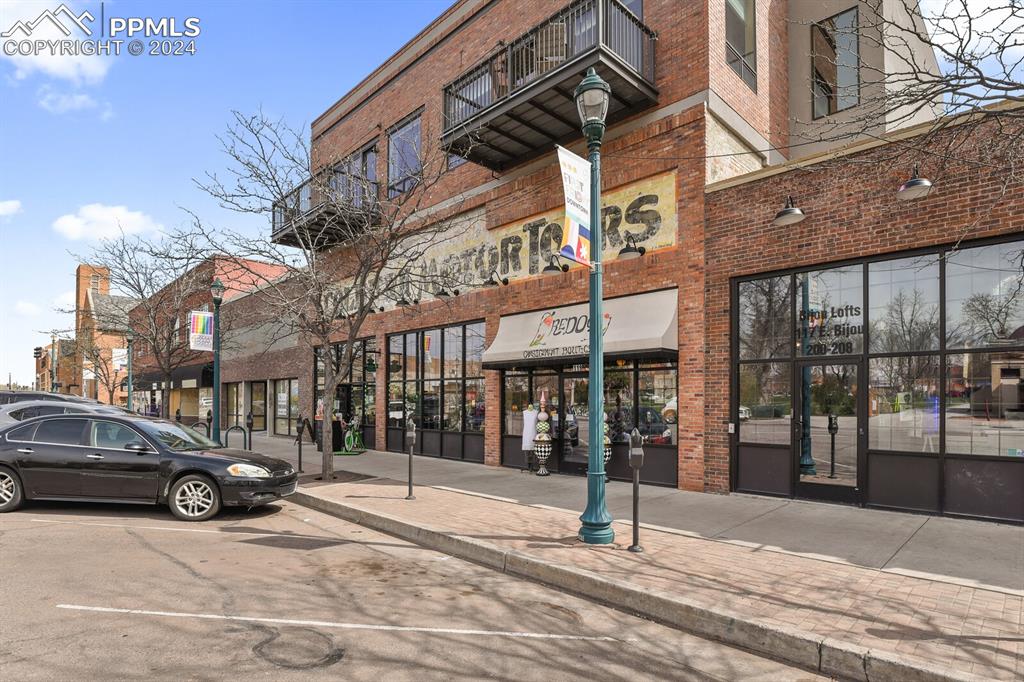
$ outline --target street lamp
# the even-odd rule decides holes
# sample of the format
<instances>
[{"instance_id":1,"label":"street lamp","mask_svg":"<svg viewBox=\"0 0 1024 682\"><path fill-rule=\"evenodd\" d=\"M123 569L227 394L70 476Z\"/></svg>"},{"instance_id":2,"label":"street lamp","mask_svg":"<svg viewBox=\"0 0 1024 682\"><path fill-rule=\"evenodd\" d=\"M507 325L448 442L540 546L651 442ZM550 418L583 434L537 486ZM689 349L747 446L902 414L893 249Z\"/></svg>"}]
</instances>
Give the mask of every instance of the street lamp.
<instances>
[{"instance_id":1,"label":"street lamp","mask_svg":"<svg viewBox=\"0 0 1024 682\"><path fill-rule=\"evenodd\" d=\"M609 104L611 88L596 72L594 68L590 68L576 90L574 95L588 149L591 168L590 242L593 246L590 277L589 325L590 339L589 361L588 432L587 506L580 518L582 524L579 533L579 539L589 544L608 544L614 541L614 531L611 526L612 518L607 508L605 497L605 476L603 456L603 327L598 321L602 320L602 243L600 208L601 175L600 168L600 151Z\"/></svg>"},{"instance_id":2,"label":"street lamp","mask_svg":"<svg viewBox=\"0 0 1024 682\"><path fill-rule=\"evenodd\" d=\"M127 409L130 413L133 408L133 350L134 334L130 329L125 336L127 348Z\"/></svg>"},{"instance_id":3,"label":"street lamp","mask_svg":"<svg viewBox=\"0 0 1024 682\"><path fill-rule=\"evenodd\" d=\"M219 311L223 298L225 287L218 278L212 284L210 288L214 309L213 336L213 395L212 424L210 430L210 435L216 442L220 444L220 346L219 323Z\"/></svg>"},{"instance_id":4,"label":"street lamp","mask_svg":"<svg viewBox=\"0 0 1024 682\"><path fill-rule=\"evenodd\" d=\"M50 392L57 393L57 388L56 384L57 382L57 341L56 334L51 334L51 379Z\"/></svg>"}]
</instances>

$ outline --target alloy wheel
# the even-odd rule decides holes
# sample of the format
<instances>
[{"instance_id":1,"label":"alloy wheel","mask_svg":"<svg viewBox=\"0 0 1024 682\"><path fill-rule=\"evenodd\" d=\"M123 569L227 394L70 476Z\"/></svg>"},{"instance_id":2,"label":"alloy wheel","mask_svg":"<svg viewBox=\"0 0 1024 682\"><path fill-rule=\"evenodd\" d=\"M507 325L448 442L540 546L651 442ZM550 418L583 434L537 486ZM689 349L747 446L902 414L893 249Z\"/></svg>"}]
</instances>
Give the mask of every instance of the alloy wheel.
<instances>
[{"instance_id":1,"label":"alloy wheel","mask_svg":"<svg viewBox=\"0 0 1024 682\"><path fill-rule=\"evenodd\" d=\"M189 517L199 517L206 513L214 504L214 490L207 484L200 481L189 481L180 487L175 496L175 504L182 514Z\"/></svg>"},{"instance_id":2,"label":"alloy wheel","mask_svg":"<svg viewBox=\"0 0 1024 682\"><path fill-rule=\"evenodd\" d=\"M15 497L17 484L13 477L8 473L0 470L0 505L6 505Z\"/></svg>"}]
</instances>

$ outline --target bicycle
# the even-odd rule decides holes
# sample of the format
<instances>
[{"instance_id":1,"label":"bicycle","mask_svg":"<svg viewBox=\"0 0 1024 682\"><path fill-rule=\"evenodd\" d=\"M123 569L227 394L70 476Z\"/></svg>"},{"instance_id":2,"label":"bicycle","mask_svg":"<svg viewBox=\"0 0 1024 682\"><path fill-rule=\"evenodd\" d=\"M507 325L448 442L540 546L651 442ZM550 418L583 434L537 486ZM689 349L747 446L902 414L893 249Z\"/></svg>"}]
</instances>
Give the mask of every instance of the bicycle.
<instances>
[{"instance_id":1,"label":"bicycle","mask_svg":"<svg viewBox=\"0 0 1024 682\"><path fill-rule=\"evenodd\" d=\"M351 421L347 423L342 419L342 427L344 430L344 450L339 454L348 455L359 454L367 450L362 437L360 425L361 419L354 417Z\"/></svg>"}]
</instances>

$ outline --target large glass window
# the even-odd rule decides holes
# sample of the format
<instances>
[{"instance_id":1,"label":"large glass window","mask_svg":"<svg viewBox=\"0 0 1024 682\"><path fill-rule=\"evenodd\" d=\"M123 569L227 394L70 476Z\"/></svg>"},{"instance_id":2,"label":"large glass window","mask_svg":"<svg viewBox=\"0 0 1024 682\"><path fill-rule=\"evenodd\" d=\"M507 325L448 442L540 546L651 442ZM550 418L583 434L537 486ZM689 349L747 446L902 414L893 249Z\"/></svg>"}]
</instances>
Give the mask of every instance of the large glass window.
<instances>
[{"instance_id":1,"label":"large glass window","mask_svg":"<svg viewBox=\"0 0 1024 682\"><path fill-rule=\"evenodd\" d=\"M340 163L335 169L332 181L332 188L337 194L339 200L348 202L356 208L371 204L377 193L376 172L376 146L374 145L352 155Z\"/></svg>"},{"instance_id":2,"label":"large glass window","mask_svg":"<svg viewBox=\"0 0 1024 682\"><path fill-rule=\"evenodd\" d=\"M752 359L787 358L791 355L792 277L781 276L739 283L739 353L741 359Z\"/></svg>"},{"instance_id":3,"label":"large glass window","mask_svg":"<svg viewBox=\"0 0 1024 682\"><path fill-rule=\"evenodd\" d=\"M861 353L863 349L864 327L863 300L863 265L856 265L801 273L796 276L797 342L800 354L804 356L828 356Z\"/></svg>"},{"instance_id":4,"label":"large glass window","mask_svg":"<svg viewBox=\"0 0 1024 682\"><path fill-rule=\"evenodd\" d=\"M752 90L756 91L756 72L757 68L755 18L755 0L725 0L726 58L728 64Z\"/></svg>"},{"instance_id":5,"label":"large glass window","mask_svg":"<svg viewBox=\"0 0 1024 682\"><path fill-rule=\"evenodd\" d=\"M261 431L266 430L266 383L262 381L257 382L252 382L250 388L250 409L253 419L253 430Z\"/></svg>"},{"instance_id":6,"label":"large glass window","mask_svg":"<svg viewBox=\"0 0 1024 682\"><path fill-rule=\"evenodd\" d=\"M395 427L404 427L406 418L411 416L420 428L456 432L483 432L486 400L482 366L484 323L478 322L388 336L388 425Z\"/></svg>"},{"instance_id":7,"label":"large glass window","mask_svg":"<svg viewBox=\"0 0 1024 682\"><path fill-rule=\"evenodd\" d=\"M1024 372L1024 351L991 353L965 353L948 355L946 366L946 450L951 453L1013 457L1024 457L1024 384L1021 379Z\"/></svg>"},{"instance_id":8,"label":"large glass window","mask_svg":"<svg viewBox=\"0 0 1024 682\"><path fill-rule=\"evenodd\" d=\"M937 254L927 256L870 263L868 267L869 283L869 329L870 349L871 353L888 353L937 350L939 346L939 266Z\"/></svg>"},{"instance_id":9,"label":"large glass window","mask_svg":"<svg viewBox=\"0 0 1024 682\"><path fill-rule=\"evenodd\" d=\"M1024 241L958 250L949 255L946 266L946 327L947 343L950 348L973 348L1024 342Z\"/></svg>"},{"instance_id":10,"label":"large glass window","mask_svg":"<svg viewBox=\"0 0 1024 682\"><path fill-rule=\"evenodd\" d=\"M604 407L607 415L608 435L612 443L629 443L629 435L634 427L634 374L633 370L609 369L605 371L604 392ZM655 408L645 406L641 411L640 417L641 433L649 436L651 429L646 427L651 424L659 425L663 420ZM661 400L663 396L653 396ZM653 430L659 431L656 425Z\"/></svg>"},{"instance_id":11,"label":"large glass window","mask_svg":"<svg viewBox=\"0 0 1024 682\"><path fill-rule=\"evenodd\" d=\"M415 187L418 182L421 171L421 120L418 116L390 132L388 150L388 179L389 197L393 198Z\"/></svg>"},{"instance_id":12,"label":"large glass window","mask_svg":"<svg viewBox=\"0 0 1024 682\"><path fill-rule=\"evenodd\" d=\"M667 363L656 367L647 368L642 365L638 374L638 417L637 426L646 441L652 444L675 445L678 441L678 374L675 366Z\"/></svg>"},{"instance_id":13,"label":"large glass window","mask_svg":"<svg viewBox=\"0 0 1024 682\"><path fill-rule=\"evenodd\" d=\"M789 444L791 435L792 398L790 368L790 363L743 363L739 370L739 438L741 442L761 444Z\"/></svg>"},{"instance_id":14,"label":"large glass window","mask_svg":"<svg viewBox=\"0 0 1024 682\"><path fill-rule=\"evenodd\" d=\"M244 410L244 394L241 382L223 384L222 413L222 427L227 428L233 426L244 426L245 417Z\"/></svg>"},{"instance_id":15,"label":"large glass window","mask_svg":"<svg viewBox=\"0 0 1024 682\"><path fill-rule=\"evenodd\" d=\"M372 338L357 340L353 343L351 368L340 379L336 392L333 407L334 413L347 422L354 418L365 426L374 426L375 407L374 403L377 359L376 340ZM318 348L315 355L316 379L316 420L322 420L324 406L322 401L325 383L324 368L322 362L322 349ZM335 371L340 371L341 360L344 355L344 343L337 343L332 348ZM396 362L401 366L402 356L393 354L389 349L388 363Z\"/></svg>"},{"instance_id":16,"label":"large glass window","mask_svg":"<svg viewBox=\"0 0 1024 682\"><path fill-rule=\"evenodd\" d=\"M297 431L297 420L299 412L299 385L297 379L281 379L274 381L274 433L278 435L295 435Z\"/></svg>"},{"instance_id":17,"label":"large glass window","mask_svg":"<svg viewBox=\"0 0 1024 682\"><path fill-rule=\"evenodd\" d=\"M868 421L869 445L870 449L917 452L938 452L940 419L939 358L936 354L871 359L869 369Z\"/></svg>"},{"instance_id":18,"label":"large glass window","mask_svg":"<svg viewBox=\"0 0 1024 682\"><path fill-rule=\"evenodd\" d=\"M858 10L853 8L811 25L813 118L818 118L839 112L859 104L859 65Z\"/></svg>"},{"instance_id":19,"label":"large glass window","mask_svg":"<svg viewBox=\"0 0 1024 682\"><path fill-rule=\"evenodd\" d=\"M523 420L522 413L529 405L531 401L529 386L529 375L505 374L504 379L504 410L503 431L504 435L523 435Z\"/></svg>"}]
</instances>

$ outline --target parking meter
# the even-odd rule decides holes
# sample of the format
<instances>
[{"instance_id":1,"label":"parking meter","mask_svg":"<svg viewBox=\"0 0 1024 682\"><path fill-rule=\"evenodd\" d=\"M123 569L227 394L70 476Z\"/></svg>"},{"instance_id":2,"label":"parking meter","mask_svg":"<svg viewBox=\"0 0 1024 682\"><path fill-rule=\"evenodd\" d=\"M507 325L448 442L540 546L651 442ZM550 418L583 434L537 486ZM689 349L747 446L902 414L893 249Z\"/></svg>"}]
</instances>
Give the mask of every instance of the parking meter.
<instances>
[{"instance_id":1,"label":"parking meter","mask_svg":"<svg viewBox=\"0 0 1024 682\"><path fill-rule=\"evenodd\" d=\"M626 549L629 551L638 553L643 551L639 543L639 479L640 471L644 461L643 438L638 429L634 428L630 435L630 443L629 464L633 471L633 544Z\"/></svg>"},{"instance_id":2,"label":"parking meter","mask_svg":"<svg viewBox=\"0 0 1024 682\"><path fill-rule=\"evenodd\" d=\"M831 446L830 459L830 471L828 478L832 479L836 478L835 468L836 452L836 435L838 432L838 419L836 415L830 412L828 415L828 420L827 431L830 435Z\"/></svg>"},{"instance_id":3,"label":"parking meter","mask_svg":"<svg viewBox=\"0 0 1024 682\"><path fill-rule=\"evenodd\" d=\"M643 466L644 460L644 451L642 446L643 442L642 436L637 428L634 428L630 436L629 466L635 470L639 470Z\"/></svg>"},{"instance_id":4,"label":"parking meter","mask_svg":"<svg viewBox=\"0 0 1024 682\"><path fill-rule=\"evenodd\" d=\"M834 414L830 413L828 416L828 424L827 429L829 434L833 435L837 434L838 430L838 417Z\"/></svg>"},{"instance_id":5,"label":"parking meter","mask_svg":"<svg viewBox=\"0 0 1024 682\"><path fill-rule=\"evenodd\" d=\"M410 500L414 500L413 489L413 453L416 440L416 424L411 417L407 419L405 438L409 449L408 462L408 493L405 499Z\"/></svg>"}]
</instances>

